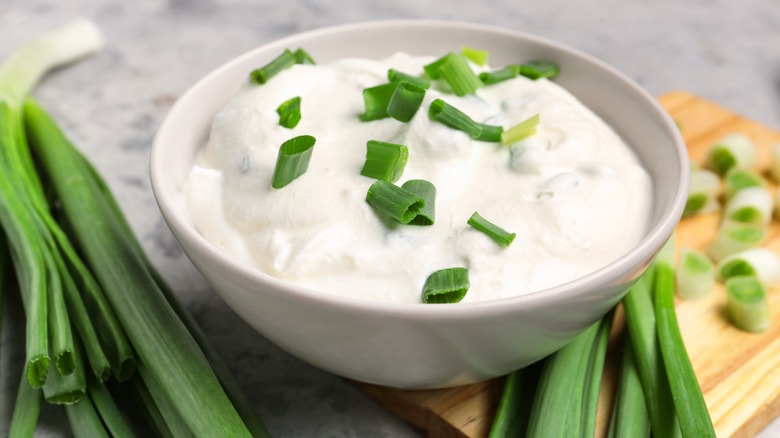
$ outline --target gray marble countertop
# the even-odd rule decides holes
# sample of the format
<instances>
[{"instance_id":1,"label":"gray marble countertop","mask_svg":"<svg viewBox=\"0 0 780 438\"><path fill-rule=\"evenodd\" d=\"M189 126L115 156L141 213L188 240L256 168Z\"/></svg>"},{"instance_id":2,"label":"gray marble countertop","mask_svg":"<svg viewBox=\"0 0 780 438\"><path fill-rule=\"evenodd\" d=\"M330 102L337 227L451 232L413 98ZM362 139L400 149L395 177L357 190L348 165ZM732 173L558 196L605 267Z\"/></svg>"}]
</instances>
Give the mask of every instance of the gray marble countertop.
<instances>
[{"instance_id":1,"label":"gray marble countertop","mask_svg":"<svg viewBox=\"0 0 780 438\"><path fill-rule=\"evenodd\" d=\"M148 177L148 152L155 130L175 99L198 79L222 63L254 47L300 31L356 21L401 18L429 18L480 22L533 33L576 47L613 65L657 96L672 90L687 90L732 109L754 120L780 130L780 8L774 0L689 0L601 0L525 2L502 0L488 2L399 0L391 2L305 0L269 1L233 0L69 0L0 0L0 58L32 35L55 27L79 15L93 19L105 33L106 47L99 55L49 76L34 93L107 178L148 253L191 310L239 380L274 436L394 437L417 436L417 432L364 397L339 378L308 365L283 352L247 326L215 295L182 253L162 219L153 198ZM69 433L61 410L45 409L39 429L40 435L61 436ZM18 376L5 373L0 378L3 387L0 408L2 426L6 426ZM3 330L3 364L20 362L19 331ZM774 424L762 436L780 436L780 425Z\"/></svg>"}]
</instances>

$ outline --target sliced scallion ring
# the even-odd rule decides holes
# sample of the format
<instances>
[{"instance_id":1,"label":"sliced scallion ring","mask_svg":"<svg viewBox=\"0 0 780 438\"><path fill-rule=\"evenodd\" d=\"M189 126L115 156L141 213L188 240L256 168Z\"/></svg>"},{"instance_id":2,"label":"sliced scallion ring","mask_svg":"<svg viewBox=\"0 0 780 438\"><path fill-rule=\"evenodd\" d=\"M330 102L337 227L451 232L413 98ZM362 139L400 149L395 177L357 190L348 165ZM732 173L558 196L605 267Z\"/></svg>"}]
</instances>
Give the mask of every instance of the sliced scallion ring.
<instances>
[{"instance_id":1,"label":"sliced scallion ring","mask_svg":"<svg viewBox=\"0 0 780 438\"><path fill-rule=\"evenodd\" d=\"M481 129L481 133L476 139L476 140L488 142L501 143L502 135L504 131L503 127L494 125L480 124Z\"/></svg>"},{"instance_id":2,"label":"sliced scallion ring","mask_svg":"<svg viewBox=\"0 0 780 438\"><path fill-rule=\"evenodd\" d=\"M402 188L403 188L417 195L423 199L425 203L424 207L419 212L416 217L409 222L410 225L417 225L426 226L433 225L435 218L435 206L436 188L431 182L419 179L409 180L402 184Z\"/></svg>"},{"instance_id":3,"label":"sliced scallion ring","mask_svg":"<svg viewBox=\"0 0 780 438\"><path fill-rule=\"evenodd\" d=\"M719 174L724 175L732 168L750 169L755 166L757 159L757 155L755 146L751 139L745 135L740 133L733 133L721 139L713 144L709 150L706 160L707 166Z\"/></svg>"},{"instance_id":4,"label":"sliced scallion ring","mask_svg":"<svg viewBox=\"0 0 780 438\"><path fill-rule=\"evenodd\" d=\"M512 144L528 137L536 133L540 118L538 113L524 120L511 128L503 132L501 138L501 143L505 145Z\"/></svg>"},{"instance_id":5,"label":"sliced scallion ring","mask_svg":"<svg viewBox=\"0 0 780 438\"><path fill-rule=\"evenodd\" d=\"M389 117L387 110L388 105L398 85L397 81L368 88L363 90L363 96L365 108L365 112L359 116L362 121L370 121L377 120Z\"/></svg>"},{"instance_id":6,"label":"sliced scallion ring","mask_svg":"<svg viewBox=\"0 0 780 438\"><path fill-rule=\"evenodd\" d=\"M489 85L505 81L511 79L516 78L520 73L520 67L517 65L509 65L500 69L481 73L479 75L480 80L486 85Z\"/></svg>"},{"instance_id":7,"label":"sliced scallion ring","mask_svg":"<svg viewBox=\"0 0 780 438\"><path fill-rule=\"evenodd\" d=\"M718 262L728 256L745 250L757 247L761 244L766 237L767 231L765 227L727 220L721 226L718 231L714 240L706 253L716 262Z\"/></svg>"},{"instance_id":8,"label":"sliced scallion ring","mask_svg":"<svg viewBox=\"0 0 780 438\"><path fill-rule=\"evenodd\" d=\"M297 96L284 101L277 109L277 113L279 116L279 125L291 129L297 126L301 118L301 97Z\"/></svg>"},{"instance_id":9,"label":"sliced scallion ring","mask_svg":"<svg viewBox=\"0 0 780 438\"><path fill-rule=\"evenodd\" d=\"M766 331L771 325L771 313L765 288L759 280L751 276L736 276L730 278L726 281L727 303L727 312L734 325L741 330L754 333Z\"/></svg>"},{"instance_id":10,"label":"sliced scallion ring","mask_svg":"<svg viewBox=\"0 0 780 438\"><path fill-rule=\"evenodd\" d=\"M425 206L425 200L416 194L384 180L378 180L368 188L366 199L367 203L380 212L390 217L403 224L407 224L413 220Z\"/></svg>"},{"instance_id":11,"label":"sliced scallion ring","mask_svg":"<svg viewBox=\"0 0 780 438\"><path fill-rule=\"evenodd\" d=\"M482 133L482 126L477 123L464 113L440 99L436 99L430 104L429 111L429 117L450 127L464 132L473 139L479 138Z\"/></svg>"},{"instance_id":12,"label":"sliced scallion ring","mask_svg":"<svg viewBox=\"0 0 780 438\"><path fill-rule=\"evenodd\" d=\"M508 247L516 237L516 233L510 233L492 223L477 213L479 212L474 212L467 222L468 225L485 234L498 243L506 247Z\"/></svg>"},{"instance_id":13,"label":"sliced scallion ring","mask_svg":"<svg viewBox=\"0 0 780 438\"><path fill-rule=\"evenodd\" d=\"M390 82L398 82L405 81L413 83L422 88L426 89L426 90L430 88L431 82L429 79L412 75L393 69L389 69L388 72L387 77Z\"/></svg>"},{"instance_id":14,"label":"sliced scallion ring","mask_svg":"<svg viewBox=\"0 0 780 438\"><path fill-rule=\"evenodd\" d=\"M766 189L762 187L749 187L738 191L729 200L725 206L724 211L724 216L728 219L740 222L759 225L764 225L768 224L772 216L773 204L774 200L771 193Z\"/></svg>"},{"instance_id":15,"label":"sliced scallion ring","mask_svg":"<svg viewBox=\"0 0 780 438\"><path fill-rule=\"evenodd\" d=\"M450 54L445 62L440 65L438 71L439 75L445 80L452 90L455 95L462 96L473 93L483 84L479 78L473 71L463 55L455 54Z\"/></svg>"},{"instance_id":16,"label":"sliced scallion ring","mask_svg":"<svg viewBox=\"0 0 780 438\"><path fill-rule=\"evenodd\" d=\"M532 62L525 63L518 66L519 70L519 75L521 75L534 80L544 78L553 79L558 75L560 71L558 66L552 62L540 61L530 61Z\"/></svg>"},{"instance_id":17,"label":"sliced scallion ring","mask_svg":"<svg viewBox=\"0 0 780 438\"><path fill-rule=\"evenodd\" d=\"M295 60L297 64L308 64L313 65L317 63L313 59L303 48L298 48L294 53Z\"/></svg>"},{"instance_id":18,"label":"sliced scallion ring","mask_svg":"<svg viewBox=\"0 0 780 438\"><path fill-rule=\"evenodd\" d=\"M408 148L404 145L372 140L367 141L366 159L360 173L361 175L390 182L394 182L399 179L403 172L408 159Z\"/></svg>"},{"instance_id":19,"label":"sliced scallion ring","mask_svg":"<svg viewBox=\"0 0 780 438\"><path fill-rule=\"evenodd\" d=\"M422 298L424 303L443 304L460 302L465 296L470 286L467 269L459 267L438 270L429 275L424 285L423 289Z\"/></svg>"},{"instance_id":20,"label":"sliced scallion ring","mask_svg":"<svg viewBox=\"0 0 780 438\"><path fill-rule=\"evenodd\" d=\"M272 187L276 189L284 187L307 171L316 139L312 136L308 135L302 135L290 139L286 141L280 146L272 179Z\"/></svg>"},{"instance_id":21,"label":"sliced scallion ring","mask_svg":"<svg viewBox=\"0 0 780 438\"><path fill-rule=\"evenodd\" d=\"M728 200L738 192L744 189L754 187L764 187L766 182L762 176L756 172L748 169L733 168L727 172L724 181L726 196Z\"/></svg>"},{"instance_id":22,"label":"sliced scallion ring","mask_svg":"<svg viewBox=\"0 0 780 438\"><path fill-rule=\"evenodd\" d=\"M253 81L259 84L264 84L270 80L273 76L297 63L296 57L289 49L285 49L281 54L264 66L254 70L249 74Z\"/></svg>"},{"instance_id":23,"label":"sliced scallion ring","mask_svg":"<svg viewBox=\"0 0 780 438\"><path fill-rule=\"evenodd\" d=\"M471 47L465 46L461 46L461 53L469 60L475 64L479 66L483 66L487 64L489 55L489 51L477 49Z\"/></svg>"},{"instance_id":24,"label":"sliced scallion ring","mask_svg":"<svg viewBox=\"0 0 780 438\"><path fill-rule=\"evenodd\" d=\"M425 88L419 86L414 83L406 81L399 81L387 105L386 111L389 116L402 122L409 122L419 109L423 101L426 92Z\"/></svg>"},{"instance_id":25,"label":"sliced scallion ring","mask_svg":"<svg viewBox=\"0 0 780 438\"><path fill-rule=\"evenodd\" d=\"M737 253L731 255L723 259L718 266L718 275L721 280L725 280L731 277L748 275L757 277L768 289L780 284L780 256L775 252L767 248L758 247L750 249Z\"/></svg>"},{"instance_id":26,"label":"sliced scallion ring","mask_svg":"<svg viewBox=\"0 0 780 438\"><path fill-rule=\"evenodd\" d=\"M704 253L692 248L682 248L680 255L680 260L676 270L676 276L677 294L684 299L697 299L706 296L713 288L715 281L715 275L713 265L710 259Z\"/></svg>"}]
</instances>

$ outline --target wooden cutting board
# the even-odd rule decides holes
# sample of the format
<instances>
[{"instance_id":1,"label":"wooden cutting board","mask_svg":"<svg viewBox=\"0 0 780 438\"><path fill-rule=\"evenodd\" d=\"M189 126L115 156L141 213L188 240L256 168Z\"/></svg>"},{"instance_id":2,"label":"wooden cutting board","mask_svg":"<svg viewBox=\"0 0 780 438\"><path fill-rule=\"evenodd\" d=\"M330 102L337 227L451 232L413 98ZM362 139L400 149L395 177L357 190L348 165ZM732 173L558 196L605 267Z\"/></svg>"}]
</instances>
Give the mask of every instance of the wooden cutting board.
<instances>
[{"instance_id":1,"label":"wooden cutting board","mask_svg":"<svg viewBox=\"0 0 780 438\"><path fill-rule=\"evenodd\" d=\"M771 330L761 334L750 334L736 330L724 317L725 295L720 284L707 297L696 301L677 301L677 311L682 334L708 406L718 437L749 437L755 434L780 415L780 288L770 291L773 320ZM503 377L457 388L435 390L401 390L360 383L353 383L363 392L391 411L430 436L441 437L487 437L503 387ZM685 92L672 92L661 97L660 102L678 123L689 150L692 161L700 163L712 143L731 132L742 132L754 140L759 150L760 171L765 171L769 167L771 143L780 142L780 133L744 118L711 102ZM690 247L705 250L715 235L719 218L716 213L682 220L677 230L677 248ZM619 342L613 342L609 352L601 392L597 436L605 436L619 369ZM780 253L780 222L773 221L765 246ZM613 341L624 334L625 328L622 317L618 314L613 332Z\"/></svg>"}]
</instances>

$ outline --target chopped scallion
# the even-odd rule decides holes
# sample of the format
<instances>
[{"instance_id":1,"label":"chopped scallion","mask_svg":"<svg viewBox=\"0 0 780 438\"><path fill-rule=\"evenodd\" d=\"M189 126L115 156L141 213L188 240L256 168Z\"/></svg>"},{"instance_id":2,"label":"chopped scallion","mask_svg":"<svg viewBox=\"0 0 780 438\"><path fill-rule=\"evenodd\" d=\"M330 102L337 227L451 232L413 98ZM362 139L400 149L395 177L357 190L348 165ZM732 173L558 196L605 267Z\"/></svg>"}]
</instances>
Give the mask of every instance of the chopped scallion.
<instances>
[{"instance_id":1,"label":"chopped scallion","mask_svg":"<svg viewBox=\"0 0 780 438\"><path fill-rule=\"evenodd\" d=\"M480 141L500 143L501 141L504 130L502 126L490 125L484 124L480 124L481 131L480 135L475 139Z\"/></svg>"},{"instance_id":2,"label":"chopped scallion","mask_svg":"<svg viewBox=\"0 0 780 438\"><path fill-rule=\"evenodd\" d=\"M489 85L515 78L520 74L520 67L517 65L509 65L500 69L492 71L484 72L480 73L479 76L480 79L485 85Z\"/></svg>"},{"instance_id":3,"label":"chopped scallion","mask_svg":"<svg viewBox=\"0 0 780 438\"><path fill-rule=\"evenodd\" d=\"M464 56L475 64L479 66L483 66L487 64L489 55L489 52L485 50L481 50L466 46L461 46L461 52Z\"/></svg>"},{"instance_id":4,"label":"chopped scallion","mask_svg":"<svg viewBox=\"0 0 780 438\"><path fill-rule=\"evenodd\" d=\"M748 169L743 169L733 168L727 172L724 180L725 186L726 198L728 199L735 195L738 192L744 189L754 187L760 188L764 186L765 182L764 178L756 172Z\"/></svg>"},{"instance_id":5,"label":"chopped scallion","mask_svg":"<svg viewBox=\"0 0 780 438\"><path fill-rule=\"evenodd\" d=\"M424 303L433 304L437 304L456 303L461 301L465 296L470 286L468 272L465 268L457 267L438 270L429 275L424 285L423 289L422 298Z\"/></svg>"},{"instance_id":6,"label":"chopped scallion","mask_svg":"<svg viewBox=\"0 0 780 438\"><path fill-rule=\"evenodd\" d=\"M297 60L295 54L288 49L285 49L281 54L264 66L254 70L250 74L250 76L255 83L260 84L264 84L270 80L274 76L286 69L296 64Z\"/></svg>"},{"instance_id":7,"label":"chopped scallion","mask_svg":"<svg viewBox=\"0 0 780 438\"><path fill-rule=\"evenodd\" d=\"M754 276L760 280L768 289L780 284L780 256L775 252L767 248L758 247L733 254L721 260L718 266L718 276L722 281L735 276Z\"/></svg>"},{"instance_id":8,"label":"chopped scallion","mask_svg":"<svg viewBox=\"0 0 780 438\"><path fill-rule=\"evenodd\" d=\"M511 128L503 132L501 136L501 143L505 145L514 143L526 138L536 133L540 118L538 113L524 120Z\"/></svg>"},{"instance_id":9,"label":"chopped scallion","mask_svg":"<svg viewBox=\"0 0 780 438\"><path fill-rule=\"evenodd\" d=\"M506 231L480 216L478 212L474 212L467 222L467 224L471 226L477 230L482 232L497 242L504 246L508 247L516 237L516 233L510 233Z\"/></svg>"},{"instance_id":10,"label":"chopped scallion","mask_svg":"<svg viewBox=\"0 0 780 438\"><path fill-rule=\"evenodd\" d=\"M404 145L372 140L367 141L366 155L366 159L360 174L368 177L393 182L397 181L401 177L408 159L408 148Z\"/></svg>"},{"instance_id":11,"label":"chopped scallion","mask_svg":"<svg viewBox=\"0 0 780 438\"><path fill-rule=\"evenodd\" d=\"M363 90L363 95L365 112L359 116L362 121L370 121L377 120L389 117L387 110L388 105L398 85L397 81L372 87Z\"/></svg>"},{"instance_id":12,"label":"chopped scallion","mask_svg":"<svg viewBox=\"0 0 780 438\"><path fill-rule=\"evenodd\" d=\"M751 224L743 223L727 220L721 226L714 240L711 244L707 253L714 261L718 262L728 256L760 245L767 235L767 231L764 227Z\"/></svg>"},{"instance_id":13,"label":"chopped scallion","mask_svg":"<svg viewBox=\"0 0 780 438\"><path fill-rule=\"evenodd\" d=\"M700 169L692 169L690 174L689 191L688 199L683 214L684 216L688 216L716 211L720 209L720 205L717 199L721 192L721 181L718 175L708 170Z\"/></svg>"},{"instance_id":14,"label":"chopped scallion","mask_svg":"<svg viewBox=\"0 0 780 438\"><path fill-rule=\"evenodd\" d=\"M431 81L426 78L415 76L393 69L389 69L387 75L389 82L399 82L404 81L413 83L418 86L427 90L431 86Z\"/></svg>"},{"instance_id":15,"label":"chopped scallion","mask_svg":"<svg viewBox=\"0 0 780 438\"><path fill-rule=\"evenodd\" d=\"M754 167L757 160L757 156L755 146L751 139L743 134L739 133L733 133L714 143L709 150L707 155L706 164L712 169L720 175L724 175L732 168L748 169Z\"/></svg>"},{"instance_id":16,"label":"chopped scallion","mask_svg":"<svg viewBox=\"0 0 780 438\"><path fill-rule=\"evenodd\" d=\"M737 276L729 278L726 282L727 302L727 312L733 324L741 330L754 333L766 331L770 327L771 321L771 313L765 288L759 280L751 276Z\"/></svg>"},{"instance_id":17,"label":"chopped scallion","mask_svg":"<svg viewBox=\"0 0 780 438\"><path fill-rule=\"evenodd\" d=\"M438 72L450 87L455 95L462 96L473 93L483 85L478 76L472 70L464 56L457 54L450 54L445 62L439 66Z\"/></svg>"},{"instance_id":18,"label":"chopped scallion","mask_svg":"<svg viewBox=\"0 0 780 438\"><path fill-rule=\"evenodd\" d=\"M749 187L738 191L728 201L724 209L724 214L727 219L750 224L760 225L764 225L768 224L772 216L773 206L773 198L770 192L766 189L762 187Z\"/></svg>"},{"instance_id":19,"label":"chopped scallion","mask_svg":"<svg viewBox=\"0 0 780 438\"><path fill-rule=\"evenodd\" d=\"M442 77L439 71L442 64L444 64L448 60L451 55L458 56L451 52L422 67L427 77L431 79L438 79Z\"/></svg>"},{"instance_id":20,"label":"chopped scallion","mask_svg":"<svg viewBox=\"0 0 780 438\"><path fill-rule=\"evenodd\" d=\"M417 195L423 199L425 203L424 207L419 212L416 217L409 222L410 225L420 225L424 226L433 225L435 218L435 205L436 189L434 185L428 181L419 179L406 181L401 187Z\"/></svg>"},{"instance_id":21,"label":"chopped scallion","mask_svg":"<svg viewBox=\"0 0 780 438\"><path fill-rule=\"evenodd\" d=\"M412 192L384 180L378 180L370 186L367 193L366 200L372 207L403 224L407 224L413 220L425 206L425 202L423 198Z\"/></svg>"},{"instance_id":22,"label":"chopped scallion","mask_svg":"<svg viewBox=\"0 0 780 438\"><path fill-rule=\"evenodd\" d=\"M297 96L287 100L280 104L276 111L279 116L279 125L291 129L297 126L301 118L301 96Z\"/></svg>"},{"instance_id":23,"label":"chopped scallion","mask_svg":"<svg viewBox=\"0 0 780 438\"><path fill-rule=\"evenodd\" d=\"M278 189L284 187L303 174L308 168L309 163L316 140L313 136L306 135L302 135L286 141L280 146L271 184L273 188Z\"/></svg>"},{"instance_id":24,"label":"chopped scallion","mask_svg":"<svg viewBox=\"0 0 780 438\"><path fill-rule=\"evenodd\" d=\"M430 104L429 111L429 117L452 128L465 132L471 139L476 139L480 137L482 133L482 126L474 121L464 113L440 99L436 99Z\"/></svg>"},{"instance_id":25,"label":"chopped scallion","mask_svg":"<svg viewBox=\"0 0 780 438\"><path fill-rule=\"evenodd\" d=\"M715 275L713 266L711 260L703 253L692 248L684 248L681 251L679 264L676 271L676 278L677 292L679 296L685 299L697 299L706 296L713 288L715 281Z\"/></svg>"},{"instance_id":26,"label":"chopped scallion","mask_svg":"<svg viewBox=\"0 0 780 438\"><path fill-rule=\"evenodd\" d=\"M401 81L397 85L391 97L386 109L387 114L391 117L402 122L409 122L416 113L422 104L426 92L425 88L419 86L414 83L405 81Z\"/></svg>"},{"instance_id":27,"label":"chopped scallion","mask_svg":"<svg viewBox=\"0 0 780 438\"><path fill-rule=\"evenodd\" d=\"M519 75L521 75L534 80L541 78L553 79L558 75L560 71L558 66L554 63L543 61L530 61L530 62L519 65Z\"/></svg>"},{"instance_id":28,"label":"chopped scallion","mask_svg":"<svg viewBox=\"0 0 780 438\"><path fill-rule=\"evenodd\" d=\"M317 63L313 59L303 48L298 48L294 53L295 60L297 64L308 64L313 65Z\"/></svg>"}]
</instances>

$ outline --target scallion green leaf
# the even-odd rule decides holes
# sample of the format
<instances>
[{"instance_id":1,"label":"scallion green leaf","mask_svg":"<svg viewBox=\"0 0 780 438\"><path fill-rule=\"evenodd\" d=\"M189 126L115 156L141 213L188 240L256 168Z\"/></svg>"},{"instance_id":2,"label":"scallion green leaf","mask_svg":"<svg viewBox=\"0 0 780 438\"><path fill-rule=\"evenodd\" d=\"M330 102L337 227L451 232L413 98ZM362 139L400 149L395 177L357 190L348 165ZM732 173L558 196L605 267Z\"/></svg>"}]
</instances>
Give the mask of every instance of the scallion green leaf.
<instances>
[{"instance_id":1,"label":"scallion green leaf","mask_svg":"<svg viewBox=\"0 0 780 438\"><path fill-rule=\"evenodd\" d=\"M465 296L470 286L468 272L465 268L457 267L453 268L442 269L434 272L428 276L423 288L422 298L424 303L435 304L457 303L461 301Z\"/></svg>"},{"instance_id":2,"label":"scallion green leaf","mask_svg":"<svg viewBox=\"0 0 780 438\"><path fill-rule=\"evenodd\" d=\"M429 111L429 117L452 128L465 132L471 139L476 139L480 137L482 133L482 126L474 121L464 113L440 99L436 99L430 104Z\"/></svg>"},{"instance_id":3,"label":"scallion green leaf","mask_svg":"<svg viewBox=\"0 0 780 438\"><path fill-rule=\"evenodd\" d=\"M575 337L573 340L545 359L542 371L535 394L528 429L526 436L530 438L545 437L581 437L588 436L582 431L583 409L589 359L601 322L597 321Z\"/></svg>"},{"instance_id":4,"label":"scallion green leaf","mask_svg":"<svg viewBox=\"0 0 780 438\"><path fill-rule=\"evenodd\" d=\"M280 146L271 184L273 188L278 189L284 187L305 173L308 168L309 163L316 140L313 136L307 135L303 135L292 138L286 141Z\"/></svg>"},{"instance_id":5,"label":"scallion green leaf","mask_svg":"<svg viewBox=\"0 0 780 438\"><path fill-rule=\"evenodd\" d=\"M482 232L501 245L508 247L516 237L516 233L510 233L506 231L484 218L475 211L466 223L477 230Z\"/></svg>"},{"instance_id":6,"label":"scallion green leaf","mask_svg":"<svg viewBox=\"0 0 780 438\"><path fill-rule=\"evenodd\" d=\"M412 82L402 81L398 83L387 105L387 114L391 117L402 122L409 122L419 109L423 101L426 90Z\"/></svg>"},{"instance_id":7,"label":"scallion green leaf","mask_svg":"<svg viewBox=\"0 0 780 438\"><path fill-rule=\"evenodd\" d=\"M297 126L301 118L301 96L297 96L287 100L280 104L276 111L279 116L279 125L291 129Z\"/></svg>"},{"instance_id":8,"label":"scallion green leaf","mask_svg":"<svg viewBox=\"0 0 780 438\"><path fill-rule=\"evenodd\" d=\"M419 212L416 217L409 222L410 225L419 225L424 226L433 225L435 220L435 207L436 189L434 185L428 181L419 179L405 181L401 187L417 195L423 199L425 203L424 207Z\"/></svg>"},{"instance_id":9,"label":"scallion green leaf","mask_svg":"<svg viewBox=\"0 0 780 438\"><path fill-rule=\"evenodd\" d=\"M373 208L403 224L407 224L415 218L425 206L425 202L423 198L418 195L384 180L378 180L370 186L367 192L366 200Z\"/></svg>"},{"instance_id":10,"label":"scallion green leaf","mask_svg":"<svg viewBox=\"0 0 780 438\"><path fill-rule=\"evenodd\" d=\"M519 65L509 65L500 69L481 73L479 75L480 80L486 85L489 85L505 81L511 79L515 78L519 75L520 69Z\"/></svg>"},{"instance_id":11,"label":"scallion green leaf","mask_svg":"<svg viewBox=\"0 0 780 438\"><path fill-rule=\"evenodd\" d=\"M389 69L387 75L389 82L399 82L404 81L413 83L418 86L427 90L430 88L431 82L429 79L417 76L415 76L393 69Z\"/></svg>"},{"instance_id":12,"label":"scallion green leaf","mask_svg":"<svg viewBox=\"0 0 780 438\"><path fill-rule=\"evenodd\" d=\"M624 297L622 301L625 312L628 331L635 354L636 364L642 387L648 414L654 435L668 437L677 436L679 432L679 426L669 385L664 366L656 328L656 318L651 294L655 267L651 266L635 283Z\"/></svg>"},{"instance_id":13,"label":"scallion green leaf","mask_svg":"<svg viewBox=\"0 0 780 438\"><path fill-rule=\"evenodd\" d=\"M771 313L765 288L757 278L750 276L735 276L726 280L727 304L727 312L734 325L741 330L754 333L766 331L771 325Z\"/></svg>"},{"instance_id":14,"label":"scallion green leaf","mask_svg":"<svg viewBox=\"0 0 780 438\"><path fill-rule=\"evenodd\" d=\"M633 349L630 336L626 336L623 342L623 348L619 379L609 427L608 438L620 438L624 437L641 438L650 438L651 434L650 421L648 415Z\"/></svg>"},{"instance_id":15,"label":"scallion green leaf","mask_svg":"<svg viewBox=\"0 0 780 438\"><path fill-rule=\"evenodd\" d=\"M404 145L372 140L367 141L366 155L366 159L360 173L361 175L390 182L395 182L401 177L408 159L408 148Z\"/></svg>"},{"instance_id":16,"label":"scallion green leaf","mask_svg":"<svg viewBox=\"0 0 780 438\"><path fill-rule=\"evenodd\" d=\"M533 397L541 370L544 360L535 363L510 373L505 380L504 387L497 411L491 426L489 438L508 438L524 436L527 430L532 407Z\"/></svg>"},{"instance_id":17,"label":"scallion green leaf","mask_svg":"<svg viewBox=\"0 0 780 438\"><path fill-rule=\"evenodd\" d=\"M512 144L528 137L536 133L540 118L539 114L536 114L507 130L503 131L501 138L501 143L505 145Z\"/></svg>"},{"instance_id":18,"label":"scallion green leaf","mask_svg":"<svg viewBox=\"0 0 780 438\"><path fill-rule=\"evenodd\" d=\"M519 75L521 75L534 80L541 78L553 79L558 75L560 71L558 66L554 63L545 61L533 61L518 65L519 71Z\"/></svg>"},{"instance_id":19,"label":"scallion green leaf","mask_svg":"<svg viewBox=\"0 0 780 438\"><path fill-rule=\"evenodd\" d=\"M710 415L680 332L677 320L674 298L674 269L671 261L658 257L655 262L656 270L654 286L655 292L654 296L655 312L657 324L657 334L664 365L670 388L682 436L687 437L715 438L715 433ZM670 240L666 245L673 258L673 248Z\"/></svg>"},{"instance_id":20,"label":"scallion green leaf","mask_svg":"<svg viewBox=\"0 0 780 438\"><path fill-rule=\"evenodd\" d=\"M389 117L387 110L388 105L399 83L396 82L389 83L363 89L363 95L365 112L359 116L362 121L370 121L377 120Z\"/></svg>"},{"instance_id":21,"label":"scallion green leaf","mask_svg":"<svg viewBox=\"0 0 780 438\"><path fill-rule=\"evenodd\" d=\"M296 64L297 62L295 54L288 49L285 49L281 54L264 66L254 70L250 74L250 76L255 83L260 84L265 84L274 76L286 69Z\"/></svg>"}]
</instances>

